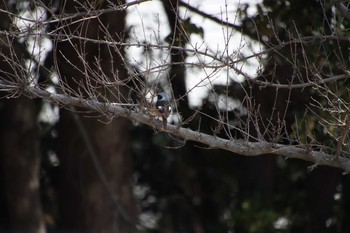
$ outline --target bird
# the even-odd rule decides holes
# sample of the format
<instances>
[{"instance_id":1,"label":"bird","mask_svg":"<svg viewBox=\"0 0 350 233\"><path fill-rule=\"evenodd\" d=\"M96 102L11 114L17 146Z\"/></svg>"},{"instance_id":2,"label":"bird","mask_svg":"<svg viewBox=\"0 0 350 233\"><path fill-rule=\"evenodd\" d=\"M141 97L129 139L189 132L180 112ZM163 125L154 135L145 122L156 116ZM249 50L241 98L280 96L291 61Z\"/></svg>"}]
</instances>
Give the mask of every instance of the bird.
<instances>
[{"instance_id":1,"label":"bird","mask_svg":"<svg viewBox=\"0 0 350 233\"><path fill-rule=\"evenodd\" d=\"M158 117L162 118L163 126L164 129L166 129L167 125L167 119L169 116L171 112L171 108L169 99L166 93L165 92L161 92L157 94L156 109L156 113Z\"/></svg>"}]
</instances>

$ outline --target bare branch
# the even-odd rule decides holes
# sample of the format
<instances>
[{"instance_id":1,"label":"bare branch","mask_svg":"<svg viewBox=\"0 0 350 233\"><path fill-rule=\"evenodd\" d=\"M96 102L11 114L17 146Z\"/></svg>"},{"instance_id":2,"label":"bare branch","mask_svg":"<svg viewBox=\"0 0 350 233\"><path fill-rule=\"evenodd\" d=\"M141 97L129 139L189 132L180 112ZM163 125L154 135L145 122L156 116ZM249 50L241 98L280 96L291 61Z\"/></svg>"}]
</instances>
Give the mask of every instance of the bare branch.
<instances>
[{"instance_id":1,"label":"bare branch","mask_svg":"<svg viewBox=\"0 0 350 233\"><path fill-rule=\"evenodd\" d=\"M193 12L199 15L203 16L203 18L212 20L212 21L217 23L220 24L231 27L238 31L241 31L242 29L242 27L238 25L228 22L226 22L221 19L219 19L202 11L199 10L199 9L192 6L186 2L180 0L179 5L184 7Z\"/></svg>"},{"instance_id":2,"label":"bare branch","mask_svg":"<svg viewBox=\"0 0 350 233\"><path fill-rule=\"evenodd\" d=\"M273 87L281 89L295 89L311 87L316 86L320 84L324 84L334 82L336 81L350 78L350 76L347 74L341 74L343 75L339 75L327 78L321 79L316 80L311 82L311 81L306 83L294 84L293 83L287 84L272 83L272 82L263 81L256 79L249 79L248 81L259 85L262 86Z\"/></svg>"},{"instance_id":3,"label":"bare branch","mask_svg":"<svg viewBox=\"0 0 350 233\"><path fill-rule=\"evenodd\" d=\"M175 135L184 139L198 142L206 145L212 148L219 148L238 154L248 156L257 156L267 154L282 156L289 158L299 159L311 162L317 165L324 165L342 169L346 172L350 172L350 159L342 157L336 160L334 158L334 154L330 154L319 150L311 150L307 146L303 147L302 146L286 145L275 143L270 143L265 141L253 142L242 140L226 139L203 133L186 128L168 125L165 132ZM155 119L153 117L142 112L111 103L104 103L94 100L89 100L70 96L62 94L56 94L34 87L27 87L26 89L22 90L24 95L34 98L42 98L63 106L70 106L81 107L99 112L103 111L105 115L111 118L118 117L124 117L153 127L159 131L165 131L160 123L155 123ZM1 82L0 86L3 86Z\"/></svg>"},{"instance_id":4,"label":"bare branch","mask_svg":"<svg viewBox=\"0 0 350 233\"><path fill-rule=\"evenodd\" d=\"M136 0L134 1L116 6L112 6L108 8L104 9L98 9L90 10L85 12L81 12L68 15L52 15L53 19L49 19L44 21L41 21L40 24L45 25L47 25L53 23L62 22L75 19L78 18L84 17L84 19L79 19L81 20L85 20L89 18L93 18L97 17L102 14L111 13L109 12L123 11L127 9L128 7L140 4L144 2L151 1L149 0ZM38 23L38 21L34 19L28 19L3 9L0 9L0 12L5 13L12 17L34 23Z\"/></svg>"},{"instance_id":5,"label":"bare branch","mask_svg":"<svg viewBox=\"0 0 350 233\"><path fill-rule=\"evenodd\" d=\"M99 15L114 11L121 11L130 6L147 1L141 0L118 6L110 4L107 8L101 9L83 5L84 12L69 14L52 15L50 19L26 19L4 10L0 10L14 18L33 23L34 26L18 30L0 30L0 35L12 42L21 39L49 37L55 42L67 42L77 55L77 60L69 60L64 51L53 49L53 70L57 73L57 83L48 82L48 85L55 85L60 94L54 94L42 89L29 69L23 65L20 56L13 56L13 51L2 56L15 75L7 74L5 79L0 82L0 91L10 98L23 94L33 98L47 99L65 107L78 106L95 111L109 119L120 116L151 126L161 131L161 127L149 109L158 86L163 86L162 82L171 82L174 77L163 77L174 64L203 71L203 76L181 95L186 96L195 89L205 87L213 96L207 100L215 109L208 114L207 108L184 117L179 113L177 127L169 125L167 132L189 140L200 142L212 148L221 148L239 154L250 156L270 154L305 160L317 164L338 167L350 172L346 148L341 145L349 138L347 125L339 136L333 128L340 127L345 115L338 116L347 108L348 93L336 88L350 77L340 45L338 49L314 50L309 54L307 46L320 46L348 42L350 37L343 35L317 33L302 37L297 28L283 41L278 39L262 41L261 49L257 50L252 49L242 52L246 42L241 36L241 46L233 50L229 42L234 36L230 26L240 31L241 27L211 16L183 2L180 5L217 23L222 27L225 47L216 50L205 43L191 43L191 36L183 29L186 46L177 43L169 44L165 41L149 39L145 32L144 39L134 38L127 40L108 33L108 28L100 24L99 29L105 36L101 37L86 30L85 25L91 20L99 20ZM322 125L324 131L319 133L319 137L329 136L332 146L323 151L323 143L309 143L302 138L315 128L307 126L295 129L297 140L293 146L276 143L286 139L285 144L291 143L293 136L289 130L299 119L290 120L290 114L305 114L309 107L314 124ZM133 57L137 65L129 70L129 77L121 77L116 69L103 70L104 63L114 64L115 62L104 55L115 53L119 55L124 66L129 68L131 61L119 51L129 48L140 48L143 52L141 59ZM217 125L211 128L211 134L204 134L200 132L204 127L198 123L198 132L182 127L181 122L190 124L209 117ZM79 75L87 78L65 77L59 73L59 63L70 67ZM121 95L119 87L125 87L126 92L135 94L139 104L130 103L128 94ZM173 49L189 58L168 62ZM60 22L59 26L50 32L35 29L54 22ZM99 48L97 55L92 58L85 50L92 44ZM227 79L222 89L216 87L215 79ZM252 72L243 66L253 61L258 63ZM158 60L152 57L157 51L166 56ZM333 63L327 58L335 53L337 61ZM237 75L240 79L240 83L231 85ZM234 103L233 96L239 103L229 107L230 101ZM298 90L292 93L293 89L309 88L305 92ZM240 115L236 110L245 108L245 113ZM40 62L33 62L33 66L41 68ZM67 81L72 82L78 89L71 88ZM333 160L335 154L339 156L338 162ZM68 26L74 26L74 31L67 30ZM7 43L8 50L11 51L11 43ZM26 59L35 60L35 55ZM221 139L214 135L225 135ZM328 116L324 116L321 112L327 112ZM337 144L333 141L341 137ZM175 105L180 98L173 100ZM333 0L334 4L343 3ZM278 37L277 32L272 37ZM310 98L312 103L306 102ZM24 82L29 79L30 83Z\"/></svg>"},{"instance_id":6,"label":"bare branch","mask_svg":"<svg viewBox=\"0 0 350 233\"><path fill-rule=\"evenodd\" d=\"M345 18L350 21L350 13L348 9L341 1L342 0L331 0L331 4L333 4L339 11L341 15Z\"/></svg>"}]
</instances>

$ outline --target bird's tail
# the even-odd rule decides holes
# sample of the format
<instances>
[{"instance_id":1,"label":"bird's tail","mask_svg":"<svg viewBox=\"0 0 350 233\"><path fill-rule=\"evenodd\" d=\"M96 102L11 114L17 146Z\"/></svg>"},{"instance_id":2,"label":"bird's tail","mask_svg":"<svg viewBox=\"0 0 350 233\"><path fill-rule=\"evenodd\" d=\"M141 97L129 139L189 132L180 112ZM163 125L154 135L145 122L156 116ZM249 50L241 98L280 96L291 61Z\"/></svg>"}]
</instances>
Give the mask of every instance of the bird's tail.
<instances>
[{"instance_id":1,"label":"bird's tail","mask_svg":"<svg viewBox=\"0 0 350 233\"><path fill-rule=\"evenodd\" d=\"M166 129L167 127L167 119L163 117L162 119L163 121L163 129Z\"/></svg>"}]
</instances>

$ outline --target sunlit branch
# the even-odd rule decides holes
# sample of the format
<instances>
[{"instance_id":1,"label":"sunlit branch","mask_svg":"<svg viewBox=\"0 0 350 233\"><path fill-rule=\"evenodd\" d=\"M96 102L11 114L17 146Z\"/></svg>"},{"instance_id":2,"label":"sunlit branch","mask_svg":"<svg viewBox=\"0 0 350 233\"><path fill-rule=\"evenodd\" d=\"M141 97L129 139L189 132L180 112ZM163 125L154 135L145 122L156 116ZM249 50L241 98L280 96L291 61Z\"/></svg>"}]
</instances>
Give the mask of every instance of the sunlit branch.
<instances>
[{"instance_id":1,"label":"sunlit branch","mask_svg":"<svg viewBox=\"0 0 350 233\"><path fill-rule=\"evenodd\" d=\"M195 141L206 145L212 148L219 148L238 154L248 156L257 156L265 154L275 155L290 158L299 159L312 162L316 165L325 165L342 169L346 172L350 172L350 159L342 157L338 159L334 159L334 155L318 150L313 150L306 146L282 145L284 144L266 142L266 141L251 142L243 140L226 139L192 130L188 128L179 127L171 125L168 125L166 132L182 138L185 140ZM69 96L68 95L52 93L35 87L27 87L24 89L20 89L19 86L17 91L21 91L25 95L31 98L39 98L48 100L64 107L70 106L81 107L98 112L112 119L116 117L124 117L152 127L159 131L163 131L162 124L152 117L139 111L112 103L103 103L95 100L91 100ZM8 91L8 86L1 82L0 85L0 91ZM3 85L6 89L3 89Z\"/></svg>"}]
</instances>

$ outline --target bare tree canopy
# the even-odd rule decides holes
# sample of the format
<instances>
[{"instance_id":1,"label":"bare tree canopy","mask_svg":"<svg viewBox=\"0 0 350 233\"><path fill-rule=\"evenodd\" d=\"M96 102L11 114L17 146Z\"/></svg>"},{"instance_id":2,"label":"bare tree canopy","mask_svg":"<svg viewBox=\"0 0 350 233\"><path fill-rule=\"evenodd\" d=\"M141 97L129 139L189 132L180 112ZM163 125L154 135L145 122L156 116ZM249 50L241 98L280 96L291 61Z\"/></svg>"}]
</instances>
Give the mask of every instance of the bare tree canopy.
<instances>
[{"instance_id":1,"label":"bare tree canopy","mask_svg":"<svg viewBox=\"0 0 350 233\"><path fill-rule=\"evenodd\" d=\"M97 9L92 5L81 6L82 10L78 13L56 14L52 11L49 18L40 17L29 19L4 9L0 11L11 20L25 20L32 26L18 31L2 30L2 46L12 54L3 53L3 57L16 73L1 77L1 92L9 98L24 94L29 97L46 99L65 107L80 105L110 118L121 116L153 127L160 131L152 108L154 93L166 85L184 82L180 74L167 71L169 76L164 78L167 69L179 69L173 67L208 69L207 77L198 82L198 86L206 84L210 90L208 101L216 108L216 114L207 114L199 109L190 109L181 111L185 104L182 100L192 91L182 89L180 94L177 89L167 89L169 95L173 95L173 103L182 119L176 119L175 127L168 127L168 132L187 140L193 140L204 144L211 148L225 149L241 155L252 156L267 154L273 154L310 161L318 165L327 165L340 168L347 172L350 168L347 148L349 121L347 115L347 91L340 88L350 78L341 45L349 39L337 29L343 21L335 13L334 17L340 22L330 22L310 36L298 31L297 25L280 29L277 21L268 18L259 20L266 20L266 31L256 31L262 29L258 20L254 28L249 28L245 25L237 26L208 15L181 1L180 5L222 25L222 28L231 34L241 31L243 36L248 36L262 45L261 52L245 56L239 51L210 51L205 46L198 47L190 42L190 35L198 33L199 29L189 31L179 19L175 26L176 36L180 37L167 44L161 43L155 44L145 41L132 42L115 40L110 33L103 38L92 38L88 33L75 33L67 29L73 24L77 28L85 22L113 11L120 12L136 5L142 7L143 1L137 1L126 4L109 4L106 8ZM78 45L74 41L103 45L111 51L117 51L121 48L136 47L142 48L146 53L156 50L166 53L183 54L177 61L171 60L150 68L135 67L139 70L131 69L128 58L122 61L124 66L129 68L128 77L123 77L121 82L118 72L111 71L114 78L109 80L104 72L91 72L92 67L102 67L107 61L102 57L94 57L94 61L90 64L88 54L81 53L79 59L83 65L82 69L76 68L76 73L90 77L85 84L79 83L81 91L71 90L63 77L57 72L58 82L50 85L50 77L44 83L38 83L35 70L48 70L35 60L35 54L26 54L27 59L33 58L29 68L22 65L23 56L13 56L13 52L18 48L15 42L21 38L39 39L43 37L51 37L57 42L64 41L70 43L78 51ZM261 62L261 71L253 76L244 71L242 64L255 57ZM210 117L216 128L208 132L197 123L192 124L190 120ZM216 89L212 82L219 70L227 70L226 85ZM119 86L123 86L137 96L136 100L127 99L114 90ZM46 32L45 26L57 22L61 25L57 30ZM323 11L333 3L343 16L342 4L338 2L325 4ZM198 62L186 63L186 57L197 57ZM239 106L233 106L232 98L241 98ZM243 77L243 81L236 82L231 80L237 75ZM59 94L51 93L46 89L52 85ZM173 2L169 6L176 15L176 7ZM75 66L68 58L64 62L69 66ZM112 99L106 97L109 92L115 93ZM338 45L332 51L325 46ZM318 137L328 138L325 144ZM49 8L36 3L35 7ZM323 131L323 135L317 132L318 128ZM54 67L58 65L57 61L53 61ZM240 109L244 108L247 113L243 113ZM265 97L267 91L269 96Z\"/></svg>"},{"instance_id":2,"label":"bare tree canopy","mask_svg":"<svg viewBox=\"0 0 350 233\"><path fill-rule=\"evenodd\" d=\"M18 112L12 114L22 118L24 133L29 126L33 131L34 143L32 171L39 176L39 127L28 123L28 118L36 122L40 114L35 101L40 101L41 113L59 111L55 120L46 121L55 144L45 152L57 155L61 169L56 178L60 211L59 225L76 231L131 232L138 228L135 200L132 194L133 172L132 152L146 148L131 143L139 135L163 135L164 147L173 149L178 155L188 150L195 155L199 148L214 151L219 149L244 158L254 157L257 174L272 166L282 158L287 164L293 159L307 162L311 171L320 165L337 169L344 174L350 173L350 143L349 38L350 14L348 2L339 0L313 1L257 1L253 3L227 3L215 12L196 2L175 0L147 1L52 1L2 1L0 10L0 93L3 101L14 100L19 107L28 100L28 117ZM37 187L33 195L24 197L35 200L37 231L44 232ZM149 11L154 8L162 12L145 20L142 10ZM273 188L262 186L266 198ZM197 228L193 225L194 232L205 232L200 223ZM272 167L264 178L272 179L274 171ZM259 165L257 156L269 157ZM181 188L196 196L189 191L189 184L184 183ZM165 94L166 101L160 102L160 92ZM4 103L3 111L11 111L10 107ZM64 190L72 190L65 197ZM242 159L242 168L248 165ZM14 126L9 127L6 132L11 132ZM249 189L241 183L243 191ZM81 171L87 171L81 179ZM181 232L180 227L173 232Z\"/></svg>"}]
</instances>

